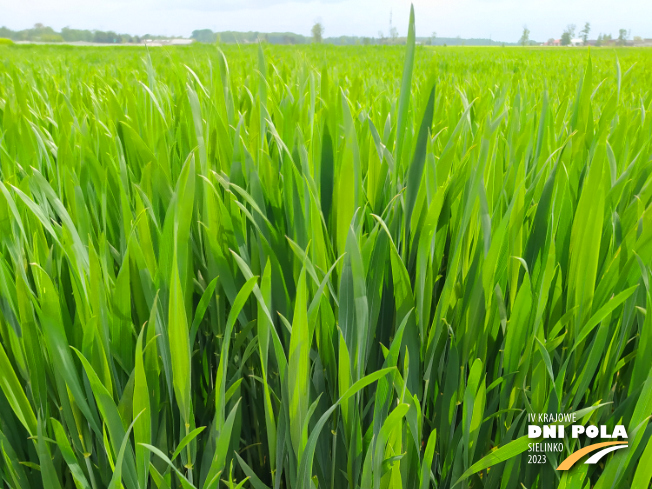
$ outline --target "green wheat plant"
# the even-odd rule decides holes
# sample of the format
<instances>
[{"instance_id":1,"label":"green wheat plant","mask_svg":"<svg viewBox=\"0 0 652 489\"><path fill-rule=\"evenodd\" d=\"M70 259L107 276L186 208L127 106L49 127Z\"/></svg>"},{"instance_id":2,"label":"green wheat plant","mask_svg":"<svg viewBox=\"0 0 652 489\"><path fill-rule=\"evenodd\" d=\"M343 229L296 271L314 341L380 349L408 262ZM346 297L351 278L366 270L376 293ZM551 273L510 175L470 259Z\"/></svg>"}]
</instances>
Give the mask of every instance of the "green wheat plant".
<instances>
[{"instance_id":1,"label":"green wheat plant","mask_svg":"<svg viewBox=\"0 0 652 489\"><path fill-rule=\"evenodd\" d=\"M197 46L155 49L4 46L0 50L0 477L3 487L15 489L207 489L566 488L649 488L652 472L652 206L652 53L643 49L430 48L416 44L413 12L406 46ZM626 426L630 445L595 465L580 464L568 473L554 470L583 441L570 439L542 465L527 464L527 414L573 412L584 423Z\"/></svg>"}]
</instances>

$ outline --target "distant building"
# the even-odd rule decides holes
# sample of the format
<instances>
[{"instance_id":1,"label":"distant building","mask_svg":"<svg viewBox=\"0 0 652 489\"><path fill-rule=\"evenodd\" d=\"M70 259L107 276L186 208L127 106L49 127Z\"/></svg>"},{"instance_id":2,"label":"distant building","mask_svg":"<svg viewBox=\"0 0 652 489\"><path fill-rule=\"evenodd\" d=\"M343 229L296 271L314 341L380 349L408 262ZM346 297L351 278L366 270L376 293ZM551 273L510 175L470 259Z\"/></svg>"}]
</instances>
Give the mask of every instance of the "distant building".
<instances>
[{"instance_id":1,"label":"distant building","mask_svg":"<svg viewBox=\"0 0 652 489\"><path fill-rule=\"evenodd\" d=\"M175 45L173 46L186 45L190 45L195 41L192 39L174 38L172 39L159 39L155 40L147 39L142 42L148 46L156 47L159 46L168 46Z\"/></svg>"},{"instance_id":2,"label":"distant building","mask_svg":"<svg viewBox=\"0 0 652 489\"><path fill-rule=\"evenodd\" d=\"M561 40L559 39L550 39L549 41L544 44L544 45L549 46L560 46L561 44Z\"/></svg>"},{"instance_id":3,"label":"distant building","mask_svg":"<svg viewBox=\"0 0 652 489\"><path fill-rule=\"evenodd\" d=\"M638 47L652 47L652 39L635 39L633 42L633 46Z\"/></svg>"},{"instance_id":4,"label":"distant building","mask_svg":"<svg viewBox=\"0 0 652 489\"><path fill-rule=\"evenodd\" d=\"M571 42L570 46L583 46L584 44L584 40L581 38L574 38L570 40L572 41Z\"/></svg>"},{"instance_id":5,"label":"distant building","mask_svg":"<svg viewBox=\"0 0 652 489\"><path fill-rule=\"evenodd\" d=\"M180 38L176 39L171 39L168 44L175 45L188 45L193 43L195 41L192 39L185 39Z\"/></svg>"}]
</instances>

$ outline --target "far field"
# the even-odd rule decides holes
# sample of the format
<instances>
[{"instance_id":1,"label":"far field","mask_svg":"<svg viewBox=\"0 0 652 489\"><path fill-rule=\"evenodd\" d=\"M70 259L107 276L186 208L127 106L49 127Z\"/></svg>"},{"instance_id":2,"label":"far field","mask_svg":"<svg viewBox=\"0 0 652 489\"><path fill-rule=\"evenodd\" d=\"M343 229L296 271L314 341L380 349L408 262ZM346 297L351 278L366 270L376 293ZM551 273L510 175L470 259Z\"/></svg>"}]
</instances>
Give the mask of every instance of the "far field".
<instances>
[{"instance_id":1,"label":"far field","mask_svg":"<svg viewBox=\"0 0 652 489\"><path fill-rule=\"evenodd\" d=\"M652 49L425 47L209 45L167 48L0 45L0 486L23 489L178 488L450 488L514 489L648 487L652 476L652 192ZM566 440L563 453L548 452L541 464L528 463L527 414L577 413L583 424L626 426L629 445L593 465L579 463L566 473L554 470L569 454L595 439Z\"/></svg>"}]
</instances>

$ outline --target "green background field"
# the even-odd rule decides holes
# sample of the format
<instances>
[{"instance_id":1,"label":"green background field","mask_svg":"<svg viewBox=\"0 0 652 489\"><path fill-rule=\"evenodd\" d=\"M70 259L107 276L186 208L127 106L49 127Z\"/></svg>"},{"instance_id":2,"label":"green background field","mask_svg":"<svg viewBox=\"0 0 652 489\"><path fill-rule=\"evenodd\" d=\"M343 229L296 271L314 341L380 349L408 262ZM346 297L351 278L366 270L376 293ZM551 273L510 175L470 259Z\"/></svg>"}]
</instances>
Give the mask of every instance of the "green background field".
<instances>
[{"instance_id":1,"label":"green background field","mask_svg":"<svg viewBox=\"0 0 652 489\"><path fill-rule=\"evenodd\" d=\"M641 49L431 48L408 42L408 47L357 47L233 45L154 49L0 46L0 469L5 487L18 488L353 488L576 488L649 487L652 470L652 314L652 90L652 51ZM563 458L592 440L566 440L563 454L548 453L545 464L528 464L527 413L576 413L583 423L627 426L629 446L595 465L579 464L569 472L554 471Z\"/></svg>"}]
</instances>

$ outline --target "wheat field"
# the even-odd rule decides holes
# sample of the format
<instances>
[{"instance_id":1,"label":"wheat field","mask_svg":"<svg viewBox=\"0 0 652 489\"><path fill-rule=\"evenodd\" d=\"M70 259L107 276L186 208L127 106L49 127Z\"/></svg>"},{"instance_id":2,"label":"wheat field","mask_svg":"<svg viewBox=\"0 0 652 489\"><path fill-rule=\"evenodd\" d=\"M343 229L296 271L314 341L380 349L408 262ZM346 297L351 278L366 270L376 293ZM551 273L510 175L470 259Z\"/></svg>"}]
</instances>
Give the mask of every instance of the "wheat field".
<instances>
[{"instance_id":1,"label":"wheat field","mask_svg":"<svg viewBox=\"0 0 652 489\"><path fill-rule=\"evenodd\" d=\"M641 49L434 48L415 45L413 18L406 46L199 46L154 49L0 46L0 470L3 487L15 489L278 488L294 489L479 488L649 488L652 470L652 309L652 51ZM596 465L581 464L567 472L555 471L560 461L586 441L566 439L563 450L540 465L528 464L527 414L573 412L585 423L627 427L630 445Z\"/></svg>"}]
</instances>

